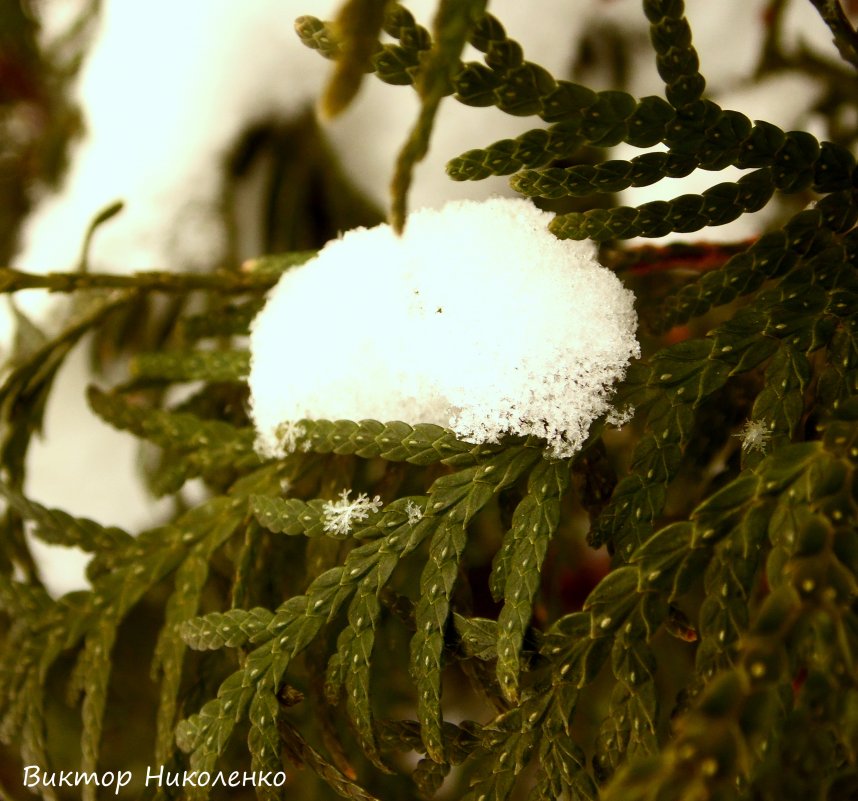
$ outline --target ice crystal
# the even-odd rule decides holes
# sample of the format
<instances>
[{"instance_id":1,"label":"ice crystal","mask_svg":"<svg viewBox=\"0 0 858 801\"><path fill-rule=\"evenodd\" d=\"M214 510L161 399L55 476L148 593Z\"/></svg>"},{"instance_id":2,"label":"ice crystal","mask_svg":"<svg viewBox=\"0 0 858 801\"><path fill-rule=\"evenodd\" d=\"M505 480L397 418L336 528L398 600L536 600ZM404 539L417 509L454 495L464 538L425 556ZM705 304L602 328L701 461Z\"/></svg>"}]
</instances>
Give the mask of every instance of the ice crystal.
<instances>
[{"instance_id":1,"label":"ice crystal","mask_svg":"<svg viewBox=\"0 0 858 801\"><path fill-rule=\"evenodd\" d=\"M286 453L290 453L296 451L299 447L299 440L304 436L306 432L305 428L296 422L292 421L283 421L277 427L275 432L278 443L278 449ZM302 446L307 443L301 443Z\"/></svg>"},{"instance_id":2,"label":"ice crystal","mask_svg":"<svg viewBox=\"0 0 858 801\"><path fill-rule=\"evenodd\" d=\"M413 501L409 500L405 508L406 513L408 517L407 521L409 525L414 525L422 519L423 515L422 509Z\"/></svg>"},{"instance_id":3,"label":"ice crystal","mask_svg":"<svg viewBox=\"0 0 858 801\"><path fill-rule=\"evenodd\" d=\"M623 376L630 359L639 355L633 297L612 272L597 263L594 243L557 240L546 228L552 216L521 199L496 198L482 203L458 200L437 211L426 209L411 214L402 238L387 225L351 231L325 246L314 260L284 275L252 327L250 384L253 415L265 455L281 455L295 446L277 433L283 422L305 419L399 420L412 424L426 422L452 429L459 438L472 442L493 442L506 433L541 436L554 456L569 457L581 447L593 419L611 413L612 386Z\"/></svg>"},{"instance_id":4,"label":"ice crystal","mask_svg":"<svg viewBox=\"0 0 858 801\"><path fill-rule=\"evenodd\" d=\"M340 501L329 501L323 506L324 524L323 528L327 532L344 537L350 534L354 522L366 520L370 513L377 513L382 506L382 502L377 494L371 501L366 493L360 493L355 500L349 501L350 490L343 489L339 494Z\"/></svg>"},{"instance_id":5,"label":"ice crystal","mask_svg":"<svg viewBox=\"0 0 858 801\"><path fill-rule=\"evenodd\" d=\"M743 425L740 431L732 436L742 438L742 450L746 452L758 451L764 453L771 437L771 432L767 429L764 421L760 420L747 420Z\"/></svg>"}]
</instances>

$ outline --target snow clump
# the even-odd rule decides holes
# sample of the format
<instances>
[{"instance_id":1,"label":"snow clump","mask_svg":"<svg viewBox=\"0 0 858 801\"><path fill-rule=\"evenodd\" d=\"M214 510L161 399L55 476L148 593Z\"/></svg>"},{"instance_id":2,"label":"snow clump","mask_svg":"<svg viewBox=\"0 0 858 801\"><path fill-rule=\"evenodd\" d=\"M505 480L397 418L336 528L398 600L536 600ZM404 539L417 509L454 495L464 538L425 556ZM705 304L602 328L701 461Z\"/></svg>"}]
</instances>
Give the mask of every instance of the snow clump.
<instances>
[{"instance_id":1,"label":"snow clump","mask_svg":"<svg viewBox=\"0 0 858 801\"><path fill-rule=\"evenodd\" d=\"M610 402L613 384L624 376L629 360L639 355L633 293L596 260L595 244L558 240L546 229L552 215L521 199L495 198L484 202L454 201L439 210L425 209L413 213L401 238L387 225L350 231L325 246L313 260L284 274L252 326L251 344L250 402L258 435L257 448L264 456L281 456L295 448L295 440L286 441L277 431L302 419L368 419L435 424L452 430L462 440L477 443L495 442L504 433L543 436L555 457L569 457L581 448L593 419L613 412Z\"/></svg>"}]
</instances>

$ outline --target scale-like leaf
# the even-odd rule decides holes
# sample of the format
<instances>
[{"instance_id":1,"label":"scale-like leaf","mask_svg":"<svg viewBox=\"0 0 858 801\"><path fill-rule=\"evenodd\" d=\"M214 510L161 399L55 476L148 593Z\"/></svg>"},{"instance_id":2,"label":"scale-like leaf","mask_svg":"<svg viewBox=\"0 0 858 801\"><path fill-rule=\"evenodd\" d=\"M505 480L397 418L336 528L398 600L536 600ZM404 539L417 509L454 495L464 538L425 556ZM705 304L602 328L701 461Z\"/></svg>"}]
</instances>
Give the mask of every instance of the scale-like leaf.
<instances>
[{"instance_id":1,"label":"scale-like leaf","mask_svg":"<svg viewBox=\"0 0 858 801\"><path fill-rule=\"evenodd\" d=\"M69 547L78 547L87 552L94 553L111 550L117 547L127 546L132 540L131 535L116 527L106 527L86 518L75 517L59 509L52 509L30 500L7 485L0 483L0 493L15 510L25 519L32 520L36 525L35 532L38 537L47 543Z\"/></svg>"},{"instance_id":2,"label":"scale-like leaf","mask_svg":"<svg viewBox=\"0 0 858 801\"><path fill-rule=\"evenodd\" d=\"M513 189L527 196L558 199L569 196L586 196L599 193L619 192L630 187L641 187L650 185L666 177L677 178L684 177L694 171L700 164L691 156L680 154L655 152L641 155L627 161L613 160L594 165L578 165L566 168L551 168L536 170L522 170L509 180ZM549 158L561 158L565 153L552 154ZM540 165L520 164L527 167Z\"/></svg>"},{"instance_id":3,"label":"scale-like leaf","mask_svg":"<svg viewBox=\"0 0 858 801\"><path fill-rule=\"evenodd\" d=\"M766 233L746 250L732 257L719 269L704 273L698 280L684 287L669 297L653 319L654 327L660 331L704 313L714 306L726 303L756 290L768 279L782 276L795 267L803 256L812 254L831 239L831 231L838 233L848 230L858 217L858 209L850 201L851 192L837 192L822 199L815 208L801 211L788 221L783 229Z\"/></svg>"},{"instance_id":4,"label":"scale-like leaf","mask_svg":"<svg viewBox=\"0 0 858 801\"><path fill-rule=\"evenodd\" d=\"M655 688L649 681L632 692L624 684L616 684L611 697L610 711L603 721L596 747L596 753L594 761L598 775L603 779L610 777L620 765L635 761L634 757L648 756L657 750L657 742L655 737L656 723L653 713L657 707Z\"/></svg>"},{"instance_id":5,"label":"scale-like leaf","mask_svg":"<svg viewBox=\"0 0 858 801\"><path fill-rule=\"evenodd\" d=\"M391 771L383 762L378 750L371 704L370 685L370 671L376 629L380 615L381 608L376 595L371 592L371 587L362 587L351 603L348 614L349 624L341 633L338 640L337 655L342 667L347 710L365 754L378 768L386 772Z\"/></svg>"},{"instance_id":6,"label":"scale-like leaf","mask_svg":"<svg viewBox=\"0 0 858 801\"><path fill-rule=\"evenodd\" d=\"M722 182L698 195L686 194L669 201L652 201L637 207L619 207L612 209L595 209L582 213L576 212L559 215L550 223L550 230L561 239L593 239L599 242L636 237L661 237L674 231L689 233L711 225L723 225L736 219L743 214L757 211L765 206L775 189L773 174L767 167L742 176L737 182Z\"/></svg>"},{"instance_id":7,"label":"scale-like leaf","mask_svg":"<svg viewBox=\"0 0 858 801\"><path fill-rule=\"evenodd\" d=\"M424 743L431 758L438 762L444 761L444 748L441 736L441 678L444 635L453 587L457 576L459 559L466 543L466 531L463 522L448 521L439 528L431 543L429 561L421 576L420 597L415 616L417 628L411 647L411 671L418 693L418 716L424 726Z\"/></svg>"},{"instance_id":8,"label":"scale-like leaf","mask_svg":"<svg viewBox=\"0 0 858 801\"><path fill-rule=\"evenodd\" d=\"M513 542L508 549L503 593L504 605L498 618L497 661L498 680L505 697L514 702L518 696L519 674L519 657L526 629L530 622L533 603L541 582L541 568L550 541L560 521L560 500L570 481L569 464L565 462L545 462L533 469L528 480L528 493L516 509L511 530L507 536Z\"/></svg>"},{"instance_id":9,"label":"scale-like leaf","mask_svg":"<svg viewBox=\"0 0 858 801\"><path fill-rule=\"evenodd\" d=\"M223 613L211 613L203 617L191 618L184 621L180 627L181 636L190 647L196 650L212 650L224 647L237 647L249 643L255 644L270 637L268 629L274 614L266 609L258 607L249 610L233 609Z\"/></svg>"},{"instance_id":10,"label":"scale-like leaf","mask_svg":"<svg viewBox=\"0 0 858 801\"><path fill-rule=\"evenodd\" d=\"M287 499L275 498L263 495L255 495L250 498L250 508L258 523L266 529L274 533L281 533L311 537L326 536L323 508L327 502L318 498L308 502L292 498Z\"/></svg>"},{"instance_id":11,"label":"scale-like leaf","mask_svg":"<svg viewBox=\"0 0 858 801\"><path fill-rule=\"evenodd\" d=\"M699 63L696 51L691 42L691 30L684 15L683 3L675 0L644 0L643 9L650 23L650 37L656 53L656 62L659 74L665 82L667 99L678 109L689 107L700 98L705 87L705 81L699 70Z\"/></svg>"},{"instance_id":12,"label":"scale-like leaf","mask_svg":"<svg viewBox=\"0 0 858 801\"><path fill-rule=\"evenodd\" d=\"M433 514L443 514L443 519L430 544L429 558L420 578L420 599L415 612L416 631L411 643L411 673L418 691L418 716L423 727L423 740L430 757L439 762L444 762L444 746L441 737L441 674L445 631L450 608L450 600L458 571L459 561L466 542L466 525L494 494L513 483L540 458L536 448L518 447L501 453L482 466L463 470L434 482L427 511Z\"/></svg>"},{"instance_id":13,"label":"scale-like leaf","mask_svg":"<svg viewBox=\"0 0 858 801\"><path fill-rule=\"evenodd\" d=\"M398 155L391 185L392 202L391 221L394 228L401 231L405 224L406 198L411 181L414 167L426 155L435 118L442 98L451 92L451 83L460 63L460 57L470 32L479 16L485 12L486 0L440 0L434 23L434 41L422 65L417 84L421 105L417 121Z\"/></svg>"},{"instance_id":14,"label":"scale-like leaf","mask_svg":"<svg viewBox=\"0 0 858 801\"><path fill-rule=\"evenodd\" d=\"M335 25L340 35L336 66L322 98L322 108L327 115L334 117L346 108L359 90L364 73L370 68L371 61L382 26L387 0L349 0L339 9Z\"/></svg>"},{"instance_id":15,"label":"scale-like leaf","mask_svg":"<svg viewBox=\"0 0 858 801\"><path fill-rule=\"evenodd\" d=\"M317 775L336 793L340 796L355 801L380 801L376 797L367 792L357 783L345 775L336 767L329 762L304 739L294 726L281 718L279 725L280 742L289 758L299 765L305 766Z\"/></svg>"},{"instance_id":16,"label":"scale-like leaf","mask_svg":"<svg viewBox=\"0 0 858 801\"><path fill-rule=\"evenodd\" d=\"M486 758L473 779L463 801L478 801L482 798L489 798L506 801L512 793L517 777L525 767L539 740L539 731L532 729L514 733L504 739L497 753Z\"/></svg>"},{"instance_id":17,"label":"scale-like leaf","mask_svg":"<svg viewBox=\"0 0 858 801\"><path fill-rule=\"evenodd\" d=\"M182 331L186 339L193 341L210 337L245 336L249 334L251 322L259 312L264 304L263 299L255 298L248 301L219 306L209 312L189 316L182 319Z\"/></svg>"},{"instance_id":18,"label":"scale-like leaf","mask_svg":"<svg viewBox=\"0 0 858 801\"><path fill-rule=\"evenodd\" d=\"M273 691L264 684L258 687L250 704L249 713L250 728L248 735L248 745L251 756L251 768L258 774L269 775L276 774L283 769L281 750L282 746L279 726L280 710L277 697ZM264 801L270 801L281 797L282 791L261 783L257 789L257 796Z\"/></svg>"},{"instance_id":19,"label":"scale-like leaf","mask_svg":"<svg viewBox=\"0 0 858 801\"><path fill-rule=\"evenodd\" d=\"M210 770L226 745L236 724L244 715L256 692L273 692L292 659L313 641L324 624L330 620L363 583L379 593L398 558L419 546L423 539L431 534L436 524L431 517L412 526L406 523L386 532L386 536L352 550L342 566L330 569L315 579L308 588L306 595L290 598L276 610L263 635L257 635L262 644L250 653L243 668L223 682L216 699L207 703L199 712L181 723L177 729L177 741L182 749L191 753L191 764L201 770ZM394 509L392 513L401 523L401 511ZM385 528L381 520L378 525Z\"/></svg>"},{"instance_id":20,"label":"scale-like leaf","mask_svg":"<svg viewBox=\"0 0 858 801\"><path fill-rule=\"evenodd\" d=\"M452 621L453 627L461 639L463 651L467 656L476 658L486 662L497 658L497 644L498 630L496 621L483 618L470 618L454 613Z\"/></svg>"},{"instance_id":21,"label":"scale-like leaf","mask_svg":"<svg viewBox=\"0 0 858 801\"><path fill-rule=\"evenodd\" d=\"M173 351L141 354L134 358L131 365L132 374L139 379L173 382L203 381L212 382L242 381L248 377L250 364L249 353L245 351L234 351L193 350L177 352Z\"/></svg>"},{"instance_id":22,"label":"scale-like leaf","mask_svg":"<svg viewBox=\"0 0 858 801\"><path fill-rule=\"evenodd\" d=\"M481 180L492 175L507 175L518 172L511 184L515 190L525 194L549 197L558 196L552 191L529 191L535 186L534 182L528 183L526 176L542 176L551 170L517 172L523 168L534 168L543 166L554 160L572 156L586 142L577 126L566 123L559 123L546 129L534 129L513 139L507 139L496 142L484 149L473 149L448 162L446 169L448 176L454 180Z\"/></svg>"},{"instance_id":23,"label":"scale-like leaf","mask_svg":"<svg viewBox=\"0 0 858 801\"><path fill-rule=\"evenodd\" d=\"M215 551L231 537L242 523L243 515L241 508L233 505L226 508L218 521L192 549L176 572L174 580L175 586L166 606L164 623L156 645L152 669L153 677L160 680L160 699L157 716L156 757L161 764L166 764L174 749L174 736L175 718L181 684L182 668L186 643L182 636L181 625L196 614L209 570L209 564Z\"/></svg>"},{"instance_id":24,"label":"scale-like leaf","mask_svg":"<svg viewBox=\"0 0 858 801\"><path fill-rule=\"evenodd\" d=\"M220 420L206 420L191 414L171 412L159 409L136 406L128 399L115 394L105 393L91 386L87 394L90 405L97 414L114 427L132 432L161 446L174 456L175 461L171 467L178 470L178 484L191 477L217 475L220 471L243 472L259 465L261 461L254 450L254 431L250 428L238 428ZM178 489L171 486L160 485L162 489Z\"/></svg>"},{"instance_id":25,"label":"scale-like leaf","mask_svg":"<svg viewBox=\"0 0 858 801\"><path fill-rule=\"evenodd\" d=\"M347 421L303 420L298 425L301 431L300 439L305 448L317 453L353 454L366 458L380 457L392 461L404 461L418 465L427 465L437 462L460 464L464 460L478 461L478 457L496 450L486 446L478 446L458 440L451 432L433 424L419 424L413 427L401 422L391 422L384 424L377 421L365 420L358 423Z\"/></svg>"}]
</instances>

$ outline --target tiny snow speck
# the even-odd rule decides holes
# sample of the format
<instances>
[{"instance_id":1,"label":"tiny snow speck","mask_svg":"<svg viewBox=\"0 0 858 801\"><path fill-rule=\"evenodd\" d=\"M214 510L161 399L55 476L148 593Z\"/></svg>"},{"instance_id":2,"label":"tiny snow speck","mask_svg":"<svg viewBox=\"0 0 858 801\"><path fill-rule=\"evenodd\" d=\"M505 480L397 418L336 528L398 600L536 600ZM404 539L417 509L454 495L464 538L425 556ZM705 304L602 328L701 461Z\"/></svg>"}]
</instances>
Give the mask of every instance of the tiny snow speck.
<instances>
[{"instance_id":1,"label":"tiny snow speck","mask_svg":"<svg viewBox=\"0 0 858 801\"><path fill-rule=\"evenodd\" d=\"M407 521L409 525L414 525L423 518L423 510L415 503L411 500L409 500L405 508L407 516Z\"/></svg>"},{"instance_id":2,"label":"tiny snow speck","mask_svg":"<svg viewBox=\"0 0 858 801\"><path fill-rule=\"evenodd\" d=\"M436 424L452 430L462 440L478 443L495 442L505 433L541 436L554 456L569 457L581 448L593 419L613 412L610 402L614 384L623 377L630 360L639 355L633 295L611 271L598 264L594 243L557 240L546 228L552 217L525 200L496 198L485 202L456 201L439 210L414 211L401 238L387 225L354 230L327 244L313 260L284 274L252 326L250 387L258 450L265 456L281 456L297 447L292 424L303 419L368 419Z\"/></svg>"},{"instance_id":3,"label":"tiny snow speck","mask_svg":"<svg viewBox=\"0 0 858 801\"><path fill-rule=\"evenodd\" d=\"M740 431L732 436L742 438L742 450L746 452L758 451L763 454L767 447L771 437L771 432L767 429L764 421L760 420L747 420Z\"/></svg>"}]
</instances>

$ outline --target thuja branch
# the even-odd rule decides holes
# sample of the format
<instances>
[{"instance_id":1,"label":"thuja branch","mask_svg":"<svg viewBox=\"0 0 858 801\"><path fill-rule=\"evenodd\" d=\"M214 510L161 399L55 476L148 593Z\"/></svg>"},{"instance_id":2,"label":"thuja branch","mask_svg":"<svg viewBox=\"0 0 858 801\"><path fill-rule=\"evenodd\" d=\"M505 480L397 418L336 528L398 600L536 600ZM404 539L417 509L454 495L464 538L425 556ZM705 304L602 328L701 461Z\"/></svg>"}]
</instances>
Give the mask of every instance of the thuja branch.
<instances>
[{"instance_id":1,"label":"thuja branch","mask_svg":"<svg viewBox=\"0 0 858 801\"><path fill-rule=\"evenodd\" d=\"M858 35L849 20L843 8L838 0L810 0L831 31L834 43L842 57L854 66L858 66Z\"/></svg>"},{"instance_id":2,"label":"thuja branch","mask_svg":"<svg viewBox=\"0 0 858 801\"><path fill-rule=\"evenodd\" d=\"M108 289L127 289L173 293L184 293L196 291L211 291L225 294L264 293L275 285L284 271L307 261L314 253L304 251L259 258L248 262L238 271L217 270L205 273L194 273L167 271L144 271L128 274L77 272L52 272L41 274L27 272L0 266L0 293L12 293L28 289L42 289L59 293L71 293L81 290ZM746 247L747 243L724 245L708 243L702 245L671 245L659 247L649 245L604 250L601 261L616 271L629 269L637 274L680 267L701 270L721 266L728 258Z\"/></svg>"},{"instance_id":3,"label":"thuja branch","mask_svg":"<svg viewBox=\"0 0 858 801\"><path fill-rule=\"evenodd\" d=\"M70 293L90 289L132 289L180 293L198 290L207 290L227 293L260 292L269 289L276 283L279 276L268 273L243 273L220 271L209 273L174 273L158 271L137 273L132 275L123 275L100 273L59 273L35 274L22 272L9 268L0 268L0 292L8 293L28 289L46 289L52 292Z\"/></svg>"},{"instance_id":4,"label":"thuja branch","mask_svg":"<svg viewBox=\"0 0 858 801\"><path fill-rule=\"evenodd\" d=\"M104 289L130 289L176 293L183 293L201 290L232 294L265 292L276 284L284 270L304 262L314 254L300 252L255 260L240 271L217 270L209 273L188 273L164 271L148 271L125 275L105 273L73 272L54 272L43 274L28 273L9 268L0 268L0 293L10 293L28 289L45 289L52 292L71 293L81 290Z\"/></svg>"}]
</instances>

